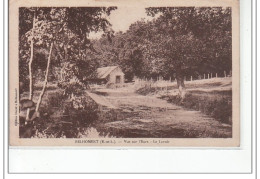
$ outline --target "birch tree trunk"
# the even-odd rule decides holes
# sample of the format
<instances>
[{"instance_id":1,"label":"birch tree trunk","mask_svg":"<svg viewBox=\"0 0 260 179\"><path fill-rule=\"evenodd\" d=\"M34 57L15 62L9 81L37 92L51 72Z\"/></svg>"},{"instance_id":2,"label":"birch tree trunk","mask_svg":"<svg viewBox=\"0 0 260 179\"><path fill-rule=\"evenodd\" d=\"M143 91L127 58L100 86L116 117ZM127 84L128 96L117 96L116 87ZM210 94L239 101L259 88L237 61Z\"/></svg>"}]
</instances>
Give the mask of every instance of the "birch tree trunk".
<instances>
[{"instance_id":1,"label":"birch tree trunk","mask_svg":"<svg viewBox=\"0 0 260 179\"><path fill-rule=\"evenodd\" d=\"M32 32L31 44L30 45L31 50L30 55L30 59L28 64L29 70L29 100L31 100L32 102L33 96L33 83L32 68L33 57L34 53L33 55L34 47L34 30L36 18L36 12L34 11L33 23ZM30 113L30 108L27 109L26 121L28 121L30 117L29 115Z\"/></svg>"},{"instance_id":2,"label":"birch tree trunk","mask_svg":"<svg viewBox=\"0 0 260 179\"><path fill-rule=\"evenodd\" d=\"M54 42L52 42L51 45L49 54L48 59L46 71L44 83L43 87L38 100L35 111L37 113L39 109L40 103L41 105L42 98L45 92L48 81L48 77L50 65L51 58L53 47Z\"/></svg>"},{"instance_id":3,"label":"birch tree trunk","mask_svg":"<svg viewBox=\"0 0 260 179\"><path fill-rule=\"evenodd\" d=\"M42 98L45 92L48 81L48 77L50 66L52 52L54 43L54 41L51 42L50 50L47 63L45 78L44 82L43 87L38 100L37 103L36 107L35 112L38 116L39 113L39 108L42 101ZM63 25L56 34L55 36L60 32L61 32L65 25L64 23Z\"/></svg>"}]
</instances>

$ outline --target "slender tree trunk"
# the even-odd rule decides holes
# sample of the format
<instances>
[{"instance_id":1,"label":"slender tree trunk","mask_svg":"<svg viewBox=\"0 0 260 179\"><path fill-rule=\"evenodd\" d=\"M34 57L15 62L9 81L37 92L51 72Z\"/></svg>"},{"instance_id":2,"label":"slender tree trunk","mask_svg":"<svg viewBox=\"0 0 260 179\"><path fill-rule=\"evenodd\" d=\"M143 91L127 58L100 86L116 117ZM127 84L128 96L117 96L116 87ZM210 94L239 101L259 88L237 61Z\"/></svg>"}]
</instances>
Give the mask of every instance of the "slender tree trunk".
<instances>
[{"instance_id":1,"label":"slender tree trunk","mask_svg":"<svg viewBox=\"0 0 260 179\"><path fill-rule=\"evenodd\" d=\"M33 83L32 68L33 57L34 45L33 39L32 37L31 44L31 51L29 63L29 81L30 79L29 86L29 100L32 100L33 96Z\"/></svg>"},{"instance_id":2,"label":"slender tree trunk","mask_svg":"<svg viewBox=\"0 0 260 179\"><path fill-rule=\"evenodd\" d=\"M179 90L179 96L183 99L184 99L186 92L186 90L184 82L184 76L181 71L182 70L177 70L176 77L177 82L177 86Z\"/></svg>"},{"instance_id":3,"label":"slender tree trunk","mask_svg":"<svg viewBox=\"0 0 260 179\"><path fill-rule=\"evenodd\" d=\"M36 12L34 12L33 25L32 31L32 35L30 47L31 49L30 56L29 65L28 63L29 71L29 98L27 99L32 100L33 98L33 83L32 68L33 57L34 45L34 29L36 18ZM28 108L27 111L26 120L28 121L30 117L29 115L30 113L30 108Z\"/></svg>"},{"instance_id":4,"label":"slender tree trunk","mask_svg":"<svg viewBox=\"0 0 260 179\"><path fill-rule=\"evenodd\" d=\"M36 108L36 110L34 111L38 112L40 104L41 104L42 98L45 92L48 81L48 77L50 65L51 58L53 47L54 42L52 42L51 45L49 54L48 59L46 71L44 83L43 87L38 100Z\"/></svg>"}]
</instances>

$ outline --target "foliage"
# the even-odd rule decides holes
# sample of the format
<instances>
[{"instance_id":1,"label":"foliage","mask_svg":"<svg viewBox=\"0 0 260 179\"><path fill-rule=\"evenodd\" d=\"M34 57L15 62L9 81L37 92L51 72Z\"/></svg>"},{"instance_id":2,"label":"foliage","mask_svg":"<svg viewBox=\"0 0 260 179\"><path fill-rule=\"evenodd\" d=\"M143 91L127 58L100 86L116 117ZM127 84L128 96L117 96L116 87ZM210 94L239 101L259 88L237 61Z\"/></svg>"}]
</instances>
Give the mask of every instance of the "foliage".
<instances>
[{"instance_id":1,"label":"foliage","mask_svg":"<svg viewBox=\"0 0 260 179\"><path fill-rule=\"evenodd\" d=\"M130 80L135 76L142 78L152 78L156 79L159 75L165 78L176 77L175 75L178 71L182 77L185 75L196 75L199 73L230 71L232 67L231 38L231 8L199 8L195 7L175 8L168 8L147 8L146 10L148 15L156 17L151 21L147 21L143 20L133 23L125 33L119 32L114 34L111 41L104 37L94 42L94 46L98 53L97 57L100 61L99 66L120 65L126 75L126 79Z\"/></svg>"},{"instance_id":2,"label":"foliage","mask_svg":"<svg viewBox=\"0 0 260 179\"><path fill-rule=\"evenodd\" d=\"M112 39L110 39L103 37L99 40L94 42L94 46L97 52L97 57L100 61L99 65L102 66L118 65L124 70L126 80L131 81L135 75L136 76L141 78L146 75L148 71L147 66L150 64L145 64L144 57L145 59L145 53L149 54L143 46L145 42L144 36L139 35L144 34L142 31L141 26L146 26L146 22L142 21L141 22L137 22L131 25L129 29L126 33L120 32L113 34Z\"/></svg>"},{"instance_id":3,"label":"foliage","mask_svg":"<svg viewBox=\"0 0 260 179\"><path fill-rule=\"evenodd\" d=\"M190 71L206 70L201 67L203 64L205 67L215 71L220 70L230 70L232 58L231 57L231 8L203 8L191 7L177 8L147 8L147 14L153 16L158 13L162 15L155 21L156 27L156 33L154 42L158 41L157 45L156 54L162 55L165 60L164 67L166 66L166 70L170 70L187 69ZM225 63L220 63L220 61L225 61Z\"/></svg>"},{"instance_id":4,"label":"foliage","mask_svg":"<svg viewBox=\"0 0 260 179\"><path fill-rule=\"evenodd\" d=\"M69 7L67 8L20 8L19 13L19 37L20 41L19 46L20 51L19 56L20 82L28 83L28 64L30 56L30 43L32 38L34 41L34 60L32 65L33 69L33 78L36 78L36 82L42 80L46 69L49 52L50 44L54 42L53 52L51 55L52 61L50 67L50 79L58 81L63 84L64 87L69 83L71 79L75 79L87 85L87 80L93 76L98 64L97 61L93 55L93 48L88 37L89 33L93 31L105 31L105 33L109 33L108 28L110 25L106 18L115 7L100 7L78 8ZM34 28L32 28L34 14L36 15Z\"/></svg>"},{"instance_id":5,"label":"foliage","mask_svg":"<svg viewBox=\"0 0 260 179\"><path fill-rule=\"evenodd\" d=\"M78 84L87 86L87 79L92 75L96 68L95 58L91 58L91 50L92 50L90 42L87 38L89 33L92 31L96 32L101 30L105 31L110 24L108 22L104 14L109 15L111 10L115 10L115 7L72 8L57 8L53 7L49 8L19 8L19 38L20 42L19 47L19 60L20 84L20 94L27 90L27 86L29 82L29 100L33 101L33 82L44 81L43 86L36 107L35 111L37 114L43 98L49 79L50 81L49 71L51 71L52 79L58 77L57 81L63 84L59 86L64 88L67 94L71 93L72 96ZM27 113L26 120L29 121L30 109L27 109ZM72 79L77 83L70 83ZM66 76L59 72L65 72Z\"/></svg>"}]
</instances>

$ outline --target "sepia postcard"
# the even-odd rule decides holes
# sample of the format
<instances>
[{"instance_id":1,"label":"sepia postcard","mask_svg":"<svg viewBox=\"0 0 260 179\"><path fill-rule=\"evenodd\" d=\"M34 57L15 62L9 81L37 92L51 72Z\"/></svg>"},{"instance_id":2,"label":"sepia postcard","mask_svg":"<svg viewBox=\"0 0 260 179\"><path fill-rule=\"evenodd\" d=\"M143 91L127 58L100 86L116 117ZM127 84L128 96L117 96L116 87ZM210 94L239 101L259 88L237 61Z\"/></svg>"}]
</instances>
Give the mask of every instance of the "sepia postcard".
<instances>
[{"instance_id":1,"label":"sepia postcard","mask_svg":"<svg viewBox=\"0 0 260 179\"><path fill-rule=\"evenodd\" d=\"M240 120L239 19L239 0L167 0L163 1L155 0L135 0L131 1L113 0L80 0L76 1L56 0L9 0L9 146L89 146L102 147L106 146L115 147L240 147Z\"/></svg>"}]
</instances>

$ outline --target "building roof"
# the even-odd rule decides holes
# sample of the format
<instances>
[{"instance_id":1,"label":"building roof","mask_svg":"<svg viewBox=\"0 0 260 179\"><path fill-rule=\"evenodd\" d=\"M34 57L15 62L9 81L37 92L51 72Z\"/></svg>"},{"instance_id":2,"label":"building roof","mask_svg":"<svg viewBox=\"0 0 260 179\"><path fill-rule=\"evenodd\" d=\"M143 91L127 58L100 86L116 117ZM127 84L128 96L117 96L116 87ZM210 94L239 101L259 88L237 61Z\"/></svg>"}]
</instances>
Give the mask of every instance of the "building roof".
<instances>
[{"instance_id":1,"label":"building roof","mask_svg":"<svg viewBox=\"0 0 260 179\"><path fill-rule=\"evenodd\" d=\"M119 66L107 66L109 67L105 67L99 68L97 70L97 77L101 79L103 79L107 77L110 73L118 67Z\"/></svg>"}]
</instances>

